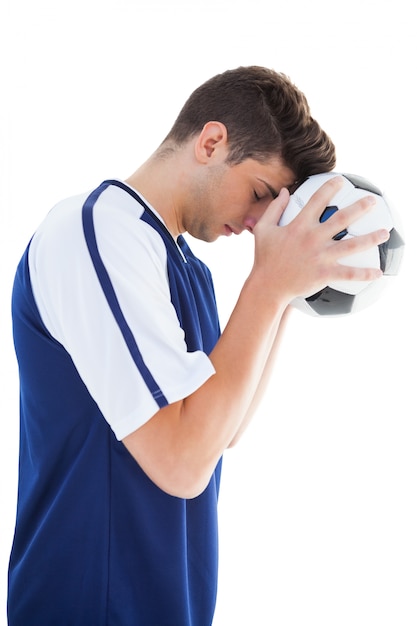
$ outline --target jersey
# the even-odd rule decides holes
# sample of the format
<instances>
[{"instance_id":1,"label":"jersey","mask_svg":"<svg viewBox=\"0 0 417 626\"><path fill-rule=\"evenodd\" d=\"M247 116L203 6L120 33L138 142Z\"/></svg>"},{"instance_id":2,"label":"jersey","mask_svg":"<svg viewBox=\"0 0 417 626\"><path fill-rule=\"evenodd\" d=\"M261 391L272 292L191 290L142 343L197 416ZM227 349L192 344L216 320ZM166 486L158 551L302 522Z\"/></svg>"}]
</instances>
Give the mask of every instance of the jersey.
<instances>
[{"instance_id":1,"label":"jersey","mask_svg":"<svg viewBox=\"0 0 417 626\"><path fill-rule=\"evenodd\" d=\"M208 268L194 256L182 235L175 242L160 218L134 190L118 180L106 181L91 193L64 201L52 209L30 242L17 269L12 298L14 339L20 378L20 433L19 480L16 525L9 567L8 626L207 626L212 623L217 589L217 503L221 469L221 459L204 493L188 501L166 494L150 480L120 440L149 420L160 408L193 392L215 372L208 357L220 334L212 280Z\"/></svg>"}]
</instances>

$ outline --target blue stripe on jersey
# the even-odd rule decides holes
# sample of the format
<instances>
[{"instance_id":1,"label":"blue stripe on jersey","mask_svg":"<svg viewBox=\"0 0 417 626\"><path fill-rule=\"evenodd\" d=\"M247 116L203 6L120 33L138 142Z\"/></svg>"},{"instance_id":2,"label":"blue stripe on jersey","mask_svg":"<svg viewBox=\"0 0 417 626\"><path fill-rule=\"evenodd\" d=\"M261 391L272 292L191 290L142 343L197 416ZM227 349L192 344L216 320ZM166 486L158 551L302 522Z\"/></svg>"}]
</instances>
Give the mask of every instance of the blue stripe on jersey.
<instances>
[{"instance_id":1,"label":"blue stripe on jersey","mask_svg":"<svg viewBox=\"0 0 417 626\"><path fill-rule=\"evenodd\" d=\"M110 308L120 329L130 353L138 369L154 399L160 408L165 406L169 403L145 363L133 334L122 311L109 275L106 269L98 249L94 226L93 212L94 206L102 192L111 184L110 181L106 181L91 193L83 205L82 214L82 218L84 233L88 249L99 281Z\"/></svg>"}]
</instances>

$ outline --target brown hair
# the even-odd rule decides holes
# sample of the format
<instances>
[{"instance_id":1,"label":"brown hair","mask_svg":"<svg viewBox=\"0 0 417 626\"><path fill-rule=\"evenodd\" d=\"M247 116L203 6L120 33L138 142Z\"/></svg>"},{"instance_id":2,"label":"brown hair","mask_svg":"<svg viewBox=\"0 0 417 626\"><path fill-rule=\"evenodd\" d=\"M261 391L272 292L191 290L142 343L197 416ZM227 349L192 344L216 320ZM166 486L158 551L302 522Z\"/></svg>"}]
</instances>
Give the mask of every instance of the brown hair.
<instances>
[{"instance_id":1,"label":"brown hair","mask_svg":"<svg viewBox=\"0 0 417 626\"><path fill-rule=\"evenodd\" d=\"M286 75L264 67L250 66L226 71L211 78L195 90L188 98L165 141L170 140L180 145L199 132L208 121L220 121L227 127L230 151L228 159L229 164L237 164L248 158L264 161L278 155L295 174L298 181L310 175L328 171L334 168L336 160L334 146L331 140L312 117L306 97L291 81Z\"/></svg>"}]
</instances>

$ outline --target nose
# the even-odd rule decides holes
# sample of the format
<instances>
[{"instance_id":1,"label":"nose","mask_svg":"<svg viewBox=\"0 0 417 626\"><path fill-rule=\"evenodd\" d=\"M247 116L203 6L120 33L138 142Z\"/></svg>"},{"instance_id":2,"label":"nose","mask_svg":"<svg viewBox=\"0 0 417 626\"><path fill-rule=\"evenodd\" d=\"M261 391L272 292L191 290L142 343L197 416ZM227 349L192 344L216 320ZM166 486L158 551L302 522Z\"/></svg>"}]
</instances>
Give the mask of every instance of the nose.
<instances>
[{"instance_id":1,"label":"nose","mask_svg":"<svg viewBox=\"0 0 417 626\"><path fill-rule=\"evenodd\" d=\"M244 220L244 225L245 229L252 233L254 228L255 227L258 220L253 217L249 217Z\"/></svg>"},{"instance_id":2,"label":"nose","mask_svg":"<svg viewBox=\"0 0 417 626\"><path fill-rule=\"evenodd\" d=\"M258 219L252 215L247 217L243 220L243 225L247 231L248 230L251 233L253 233L253 230L258 222L258 221L261 216L259 215Z\"/></svg>"}]
</instances>

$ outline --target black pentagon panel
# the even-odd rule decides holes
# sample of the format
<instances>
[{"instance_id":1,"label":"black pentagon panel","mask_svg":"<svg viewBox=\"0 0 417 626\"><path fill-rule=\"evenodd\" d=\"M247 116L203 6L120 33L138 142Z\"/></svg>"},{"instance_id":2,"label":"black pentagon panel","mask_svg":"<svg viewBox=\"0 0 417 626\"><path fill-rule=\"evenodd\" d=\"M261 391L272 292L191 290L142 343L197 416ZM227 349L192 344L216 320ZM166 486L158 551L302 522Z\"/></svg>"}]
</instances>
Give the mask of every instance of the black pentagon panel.
<instances>
[{"instance_id":1,"label":"black pentagon panel","mask_svg":"<svg viewBox=\"0 0 417 626\"><path fill-rule=\"evenodd\" d=\"M390 238L384 243L379 245L380 266L384 274L393 276L398 274L401 263L405 244L403 239L394 227L390 232Z\"/></svg>"},{"instance_id":2,"label":"black pentagon panel","mask_svg":"<svg viewBox=\"0 0 417 626\"><path fill-rule=\"evenodd\" d=\"M327 206L324 210L319 219L320 223L327 221L333 214L339 210L337 206L333 205L329 206ZM348 233L347 229L344 229L344 230L336 234L333 238L335 240L339 240L346 236Z\"/></svg>"},{"instance_id":3,"label":"black pentagon panel","mask_svg":"<svg viewBox=\"0 0 417 626\"><path fill-rule=\"evenodd\" d=\"M328 315L342 315L351 313L354 300L356 296L354 295L344 293L327 286L319 292L305 299L311 308L318 314L323 316Z\"/></svg>"},{"instance_id":4,"label":"black pentagon panel","mask_svg":"<svg viewBox=\"0 0 417 626\"><path fill-rule=\"evenodd\" d=\"M343 176L356 188L381 196L383 196L382 191L376 186L368 180L358 175L350 174L343 173Z\"/></svg>"},{"instance_id":5,"label":"black pentagon panel","mask_svg":"<svg viewBox=\"0 0 417 626\"><path fill-rule=\"evenodd\" d=\"M295 193L309 178L311 178L312 177L308 176L295 182L293 185L289 186L289 190L291 195Z\"/></svg>"}]
</instances>

